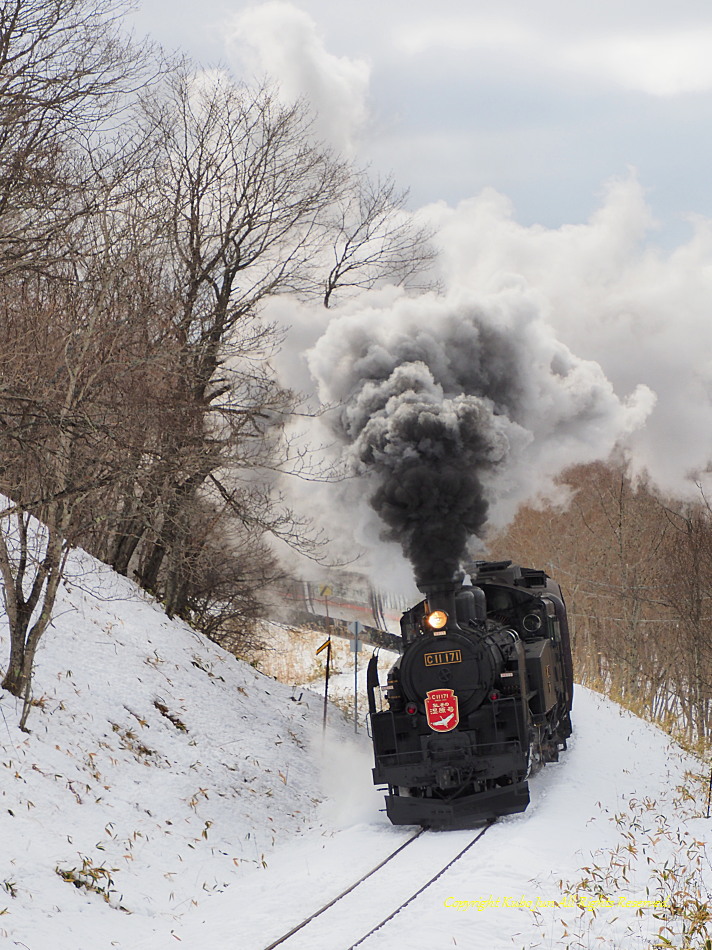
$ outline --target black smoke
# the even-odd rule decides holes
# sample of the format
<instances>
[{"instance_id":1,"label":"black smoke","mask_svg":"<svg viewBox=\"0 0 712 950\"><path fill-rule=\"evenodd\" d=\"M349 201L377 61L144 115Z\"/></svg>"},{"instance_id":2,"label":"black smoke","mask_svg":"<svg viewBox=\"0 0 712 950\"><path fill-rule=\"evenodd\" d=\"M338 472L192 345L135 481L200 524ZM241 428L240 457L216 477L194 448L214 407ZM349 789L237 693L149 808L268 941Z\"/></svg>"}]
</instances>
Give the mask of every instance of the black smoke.
<instances>
[{"instance_id":1,"label":"black smoke","mask_svg":"<svg viewBox=\"0 0 712 950\"><path fill-rule=\"evenodd\" d=\"M366 477L371 487L369 501L383 522L382 540L398 541L413 566L417 583L451 578L457 572L470 538L481 534L486 524L489 505L483 476L502 464L509 452L508 414L519 397L517 348L504 336L470 319L465 331L460 321L449 321L445 338L438 340L432 333L415 332L392 341L388 351L381 340L362 339L352 354L354 368L359 369L348 401L334 424L341 438L352 446L351 461L355 470Z\"/></svg>"},{"instance_id":2,"label":"black smoke","mask_svg":"<svg viewBox=\"0 0 712 950\"><path fill-rule=\"evenodd\" d=\"M622 405L597 364L578 359L554 337L530 301L517 301L490 309L427 294L419 298L401 298L389 307L365 310L334 320L310 355L310 368L321 384L321 398L338 406L329 419L351 472L360 477L369 502L380 518L382 540L398 542L412 565L417 584L449 579L458 572L472 538L482 539L495 511L498 525L512 515L517 505L552 483L552 478L568 464L605 456L637 410Z\"/></svg>"},{"instance_id":3,"label":"black smoke","mask_svg":"<svg viewBox=\"0 0 712 950\"><path fill-rule=\"evenodd\" d=\"M488 504L481 476L502 461L507 451L507 441L493 424L491 408L479 397L467 395L434 398L433 389L438 390L427 368L421 363L400 365L380 386L369 386L371 397L381 397L382 405L373 412L354 440L360 470L367 473L376 486L369 501L384 523L383 539L398 541L414 568L417 582L450 578L457 570L469 538L480 534L486 524ZM395 383L400 392L383 400ZM412 388L403 389L404 376L412 380Z\"/></svg>"}]
</instances>

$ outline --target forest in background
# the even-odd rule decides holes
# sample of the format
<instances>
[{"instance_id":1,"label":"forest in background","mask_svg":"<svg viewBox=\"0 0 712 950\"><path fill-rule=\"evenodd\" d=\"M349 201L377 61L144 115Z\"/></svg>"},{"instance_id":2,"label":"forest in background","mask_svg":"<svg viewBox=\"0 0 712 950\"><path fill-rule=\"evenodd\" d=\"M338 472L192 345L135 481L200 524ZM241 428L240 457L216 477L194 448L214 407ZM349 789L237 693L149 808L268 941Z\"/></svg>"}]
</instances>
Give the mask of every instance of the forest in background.
<instances>
[{"instance_id":1,"label":"forest in background","mask_svg":"<svg viewBox=\"0 0 712 950\"><path fill-rule=\"evenodd\" d=\"M712 720L712 509L700 489L698 501L683 502L661 496L645 479L631 479L623 460L576 467L565 474L560 482L571 494L567 505L522 508L511 526L493 541L490 553L544 569L562 585L567 605L577 681L605 693L644 717L659 723L691 745L709 749Z\"/></svg>"}]
</instances>

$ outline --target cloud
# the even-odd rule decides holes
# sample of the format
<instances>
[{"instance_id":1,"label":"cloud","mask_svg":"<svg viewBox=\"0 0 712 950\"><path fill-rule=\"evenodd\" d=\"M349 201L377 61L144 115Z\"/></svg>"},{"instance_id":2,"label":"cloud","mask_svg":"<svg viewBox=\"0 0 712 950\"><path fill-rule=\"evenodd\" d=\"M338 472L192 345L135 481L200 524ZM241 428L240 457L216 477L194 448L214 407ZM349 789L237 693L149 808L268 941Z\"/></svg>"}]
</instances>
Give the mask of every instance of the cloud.
<instances>
[{"instance_id":1,"label":"cloud","mask_svg":"<svg viewBox=\"0 0 712 950\"><path fill-rule=\"evenodd\" d=\"M674 31L656 34L614 35L588 43L573 46L563 52L561 62L572 70L585 72L590 75L607 77L625 88L643 92L653 96L669 97L686 93L697 93L712 89L712 29L702 29L694 31Z\"/></svg>"},{"instance_id":2,"label":"cloud","mask_svg":"<svg viewBox=\"0 0 712 950\"><path fill-rule=\"evenodd\" d=\"M393 47L401 53L411 57L434 53L441 57L445 51L484 56L489 65L496 59L512 66L518 74L523 69L538 75L565 73L569 76L616 86L658 97L668 97L712 89L712 28L704 23L695 29L660 27L653 31L616 24L615 18L593 25L588 32L581 22L548 26L528 21L522 16L506 18L484 15L459 17L423 18L396 28ZM582 33L588 37L582 42Z\"/></svg>"},{"instance_id":3,"label":"cloud","mask_svg":"<svg viewBox=\"0 0 712 950\"><path fill-rule=\"evenodd\" d=\"M278 83L280 94L289 103L304 97L316 114L315 129L318 137L349 155L353 152L356 138L367 120L367 99L371 69L364 60L337 56L327 51L324 41L311 17L289 2L272 0L258 6L249 7L230 21L227 27L227 41L230 54L246 68L259 75L267 75Z\"/></svg>"},{"instance_id":4,"label":"cloud","mask_svg":"<svg viewBox=\"0 0 712 950\"><path fill-rule=\"evenodd\" d=\"M442 295L411 296L390 288L373 292L325 314L283 300L281 320L292 322L294 347L279 358L294 384L308 389L307 365L296 356L309 350L309 367L323 400L339 407L322 418L330 423L314 440L332 444L333 456L350 462L353 478L322 490L314 483L303 483L307 504L330 524L337 509L349 512L343 553L352 554L356 543L371 548L370 560L380 577L406 576L400 546L424 574L413 523L395 524L408 500L407 469L390 464L403 458L421 466L457 448L459 463L448 467L449 484L466 496L478 495L483 504L452 508L468 535L507 521L520 501L551 491L554 477L568 465L605 457L616 442L624 446L634 470L647 470L662 489L681 496L696 493L691 479L711 465L712 445L703 435L712 430L712 225L695 218L693 238L669 252L649 243L656 226L645 191L633 172L607 184L597 209L586 222L553 227L520 225L510 200L491 187L452 206L440 201L421 210L436 232ZM469 55L482 74L501 54L498 69L560 77L589 79L663 98L712 86L712 69L705 64L712 30L660 32L659 20L641 34L605 18L587 33L570 22L554 26L523 19L514 25L498 16L433 19L423 18L399 29L400 64L410 56L405 75L432 62L430 51L438 47ZM369 69L363 61L328 54L312 20L289 3L270 2L241 14L232 25L234 48L280 80L286 97L307 96L319 109L322 126L334 140L351 145L365 121ZM462 89L441 107L460 108ZM487 365L497 365L498 381L486 381ZM475 473L474 480L457 481L462 468ZM435 546L437 531L425 538Z\"/></svg>"},{"instance_id":5,"label":"cloud","mask_svg":"<svg viewBox=\"0 0 712 950\"><path fill-rule=\"evenodd\" d=\"M471 540L483 537L486 528L506 525L521 504L535 496L555 492L553 478L570 465L607 457L617 442L643 424L655 401L649 388L638 385L627 399L619 398L598 363L578 357L554 335L535 293L514 283L486 296L453 281L445 294L399 295L392 301L355 304L350 311L334 318L309 355L309 363L323 400L339 407L326 418L350 471L361 479L358 519L369 521L365 500L381 519L377 533L383 541L398 542L420 581L454 574Z\"/></svg>"},{"instance_id":6,"label":"cloud","mask_svg":"<svg viewBox=\"0 0 712 950\"><path fill-rule=\"evenodd\" d=\"M403 584L407 574L402 550L423 577L435 556L444 564L438 536L458 537L461 549L467 537L507 523L520 503L540 495L555 497L554 478L569 465L605 458L615 445L624 447L633 472L647 470L660 489L680 497L698 497L695 481L712 463L712 357L712 222L695 218L693 238L668 253L655 248L648 239L656 224L634 171L608 183L597 210L586 223L553 228L520 225L507 198L490 189L453 207L440 202L420 210L436 231L441 294L410 295L396 288L382 288L316 318L307 306L291 311L320 399L333 408L315 423L315 441L331 444L333 456L347 462L353 477L324 488L304 483L304 497L330 530L335 511L348 512L348 531L338 531L346 555L364 546L376 582ZM282 354L283 365L297 357L295 349ZM439 532L448 517L455 521Z\"/></svg>"},{"instance_id":7,"label":"cloud","mask_svg":"<svg viewBox=\"0 0 712 950\"><path fill-rule=\"evenodd\" d=\"M538 302L544 327L581 359L595 362L623 400L641 384L656 394L656 402L643 426L633 427L624 440L634 469L647 469L661 488L681 496L695 491L689 476L702 472L712 461L712 443L702 434L712 431L712 325L709 302L712 298L712 223L702 218L693 219L694 237L667 253L648 242L655 225L643 189L634 174L609 182L598 211L585 223L552 229L518 224L509 201L491 189L453 208L440 203L424 210L438 231L443 281L464 293L478 290L496 299L519 293Z\"/></svg>"},{"instance_id":8,"label":"cloud","mask_svg":"<svg viewBox=\"0 0 712 950\"><path fill-rule=\"evenodd\" d=\"M511 19L488 17L474 17L466 15L458 17L427 17L401 25L395 30L393 40L395 48L410 55L416 55L437 47L470 52L483 49L516 50L529 48L536 42L537 34L522 22Z\"/></svg>"}]
</instances>

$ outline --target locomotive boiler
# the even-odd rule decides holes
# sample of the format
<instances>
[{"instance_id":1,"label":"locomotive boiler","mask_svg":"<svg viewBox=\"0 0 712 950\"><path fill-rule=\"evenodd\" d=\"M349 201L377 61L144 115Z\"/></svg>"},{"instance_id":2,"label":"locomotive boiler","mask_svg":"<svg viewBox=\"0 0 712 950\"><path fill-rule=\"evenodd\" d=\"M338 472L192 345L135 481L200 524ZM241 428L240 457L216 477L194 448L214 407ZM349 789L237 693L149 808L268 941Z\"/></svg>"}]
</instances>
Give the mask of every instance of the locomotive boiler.
<instances>
[{"instance_id":1,"label":"locomotive boiler","mask_svg":"<svg viewBox=\"0 0 712 950\"><path fill-rule=\"evenodd\" d=\"M375 760L373 783L385 786L387 815L393 824L417 824L433 828L467 828L499 816L524 811L529 803L528 776L542 764L556 761L570 734L573 681L568 624L560 587L545 572L502 561L473 564L470 585L460 581L421 585L425 599L403 614L401 621L402 651L389 673L384 708L379 708L380 689L376 655L369 662L367 677L371 731Z\"/></svg>"}]
</instances>

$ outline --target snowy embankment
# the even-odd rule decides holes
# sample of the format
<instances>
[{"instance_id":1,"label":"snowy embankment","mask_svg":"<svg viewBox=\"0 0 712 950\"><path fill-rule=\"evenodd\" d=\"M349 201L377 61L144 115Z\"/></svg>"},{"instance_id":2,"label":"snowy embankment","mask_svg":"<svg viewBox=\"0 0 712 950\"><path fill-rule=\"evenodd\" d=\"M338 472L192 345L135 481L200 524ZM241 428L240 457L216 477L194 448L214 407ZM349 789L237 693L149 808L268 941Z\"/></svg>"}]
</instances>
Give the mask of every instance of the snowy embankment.
<instances>
[{"instance_id":1,"label":"snowy embankment","mask_svg":"<svg viewBox=\"0 0 712 950\"><path fill-rule=\"evenodd\" d=\"M170 620L131 583L79 553L73 557L52 624L38 651L29 736L18 730L20 702L0 691L0 935L35 950L87 950L113 946L132 947L149 932L169 933L180 916L251 869L268 864L273 846L292 834L310 829L318 822L321 703L312 693L299 694L230 656L180 622ZM4 622L0 631L0 664L7 661L7 633ZM331 728L347 738L348 725L335 713Z\"/></svg>"},{"instance_id":2,"label":"snowy embankment","mask_svg":"<svg viewBox=\"0 0 712 950\"><path fill-rule=\"evenodd\" d=\"M370 750L367 738L333 710L325 742L321 735L322 698L277 683L204 640L180 622L171 622L130 583L77 554L53 624L39 651L30 736L17 731L19 708L13 697L0 693L2 762L0 770L0 946L47 950L161 950L178 946L216 950L260 950L348 885L408 836L410 829L392 828L379 810L382 801L370 785ZM661 732L597 696L579 688L574 709L575 734L567 754L532 780L532 804L525 814L502 820L452 869L364 945L365 949L565 947L575 939L562 937L562 917L584 946L595 945L587 927L615 915L604 931L615 947L648 947L659 923L646 908L639 917L628 904L597 913L552 905L566 901L558 880L581 880L583 867L598 867L608 895L625 902L657 895L656 867L682 849L657 829L662 816L703 842L712 822L690 816L704 808L703 788L685 775L691 763ZM362 898L358 892L285 946L285 950L345 950L438 869L442 854L454 854L472 835L460 832L424 835ZM617 848L622 843L636 848L627 852L628 878L611 879L609 855L593 853ZM686 786L698 799L683 803L679 787ZM313 664L314 642L310 637L305 647Z\"/></svg>"}]
</instances>

